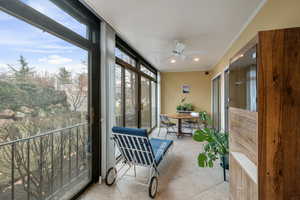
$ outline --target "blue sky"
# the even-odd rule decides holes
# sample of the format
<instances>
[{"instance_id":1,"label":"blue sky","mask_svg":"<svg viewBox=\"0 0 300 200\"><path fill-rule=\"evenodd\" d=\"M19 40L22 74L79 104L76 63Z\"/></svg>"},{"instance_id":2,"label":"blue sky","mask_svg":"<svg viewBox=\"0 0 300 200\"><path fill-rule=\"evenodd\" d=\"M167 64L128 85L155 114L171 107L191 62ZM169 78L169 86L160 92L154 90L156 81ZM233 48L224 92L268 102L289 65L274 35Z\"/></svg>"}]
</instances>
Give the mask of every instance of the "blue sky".
<instances>
[{"instance_id":1,"label":"blue sky","mask_svg":"<svg viewBox=\"0 0 300 200\"><path fill-rule=\"evenodd\" d=\"M0 72L7 71L8 69L7 64L9 64L17 66L17 61L20 55L24 56L31 67L34 67L37 72L45 72L56 73L60 67L65 67L73 72L80 72L87 68L81 62L87 60L87 51L83 50L78 47L37 28L3 12L4 11L0 11ZM86 27L65 13L48 0L39 1L35 0L20 0L23 2L62 24L84 37L86 33Z\"/></svg>"}]
</instances>

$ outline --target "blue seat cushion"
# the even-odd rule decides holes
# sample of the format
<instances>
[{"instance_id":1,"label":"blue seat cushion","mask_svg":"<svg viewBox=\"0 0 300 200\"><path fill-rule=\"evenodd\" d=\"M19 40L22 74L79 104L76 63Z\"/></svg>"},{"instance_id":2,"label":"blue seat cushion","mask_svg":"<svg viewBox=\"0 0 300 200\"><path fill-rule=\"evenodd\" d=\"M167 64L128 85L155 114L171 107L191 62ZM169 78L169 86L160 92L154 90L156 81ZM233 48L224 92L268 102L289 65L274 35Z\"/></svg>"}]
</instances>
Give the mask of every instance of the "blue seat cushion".
<instances>
[{"instance_id":1,"label":"blue seat cushion","mask_svg":"<svg viewBox=\"0 0 300 200\"><path fill-rule=\"evenodd\" d=\"M156 166L162 161L163 157L174 142L171 140L167 140L155 138L151 138L149 141L148 135L146 129L141 129L121 127L112 127L112 131L117 134L115 136L119 142L119 146L122 147L122 152L129 161L134 161L140 164L145 165L149 165L153 163L152 155L154 155ZM139 136L139 138L126 137L126 135L131 136ZM138 152L132 148L134 148L140 151Z\"/></svg>"},{"instance_id":2,"label":"blue seat cushion","mask_svg":"<svg viewBox=\"0 0 300 200\"><path fill-rule=\"evenodd\" d=\"M172 146L173 142L172 140L167 140L155 138L151 138L150 141L155 158L156 163L158 166L161 161L162 161L163 157L170 147Z\"/></svg>"}]
</instances>

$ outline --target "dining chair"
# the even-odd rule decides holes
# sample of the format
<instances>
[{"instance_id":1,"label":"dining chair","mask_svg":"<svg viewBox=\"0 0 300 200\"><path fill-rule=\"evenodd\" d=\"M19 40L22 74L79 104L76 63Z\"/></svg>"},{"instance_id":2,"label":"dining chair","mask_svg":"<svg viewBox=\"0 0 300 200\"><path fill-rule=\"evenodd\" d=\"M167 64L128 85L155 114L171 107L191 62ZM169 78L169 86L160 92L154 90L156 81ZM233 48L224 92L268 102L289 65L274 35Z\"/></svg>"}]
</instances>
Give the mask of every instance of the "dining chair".
<instances>
[{"instance_id":1,"label":"dining chair","mask_svg":"<svg viewBox=\"0 0 300 200\"><path fill-rule=\"evenodd\" d=\"M166 128L166 138L168 134L175 133L175 134L177 133L175 129L176 125L176 123L171 122L168 116L164 114L160 114L160 122L158 136L160 135L161 128Z\"/></svg>"},{"instance_id":2,"label":"dining chair","mask_svg":"<svg viewBox=\"0 0 300 200\"><path fill-rule=\"evenodd\" d=\"M185 128L190 129L193 134L194 129L200 129L201 125L200 127L200 123L198 119L194 120L196 119L186 119L188 120L184 120L182 123L183 128Z\"/></svg>"},{"instance_id":3,"label":"dining chair","mask_svg":"<svg viewBox=\"0 0 300 200\"><path fill-rule=\"evenodd\" d=\"M194 129L201 129L201 124L199 118L199 113L195 112L192 112L191 115L198 118L194 119L187 119L183 121L183 127L186 128L190 129L193 134Z\"/></svg>"}]
</instances>

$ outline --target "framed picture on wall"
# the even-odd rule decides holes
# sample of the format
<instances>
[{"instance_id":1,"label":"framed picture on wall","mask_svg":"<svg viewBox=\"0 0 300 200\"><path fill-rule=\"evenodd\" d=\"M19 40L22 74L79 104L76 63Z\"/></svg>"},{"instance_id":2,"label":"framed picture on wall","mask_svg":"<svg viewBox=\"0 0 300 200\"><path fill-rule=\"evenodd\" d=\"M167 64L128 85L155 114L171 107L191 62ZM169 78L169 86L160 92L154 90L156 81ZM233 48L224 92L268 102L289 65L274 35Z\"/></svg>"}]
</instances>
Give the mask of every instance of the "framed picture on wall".
<instances>
[{"instance_id":1,"label":"framed picture on wall","mask_svg":"<svg viewBox=\"0 0 300 200\"><path fill-rule=\"evenodd\" d=\"M185 94L190 93L190 86L188 85L183 85L182 88L182 92Z\"/></svg>"}]
</instances>

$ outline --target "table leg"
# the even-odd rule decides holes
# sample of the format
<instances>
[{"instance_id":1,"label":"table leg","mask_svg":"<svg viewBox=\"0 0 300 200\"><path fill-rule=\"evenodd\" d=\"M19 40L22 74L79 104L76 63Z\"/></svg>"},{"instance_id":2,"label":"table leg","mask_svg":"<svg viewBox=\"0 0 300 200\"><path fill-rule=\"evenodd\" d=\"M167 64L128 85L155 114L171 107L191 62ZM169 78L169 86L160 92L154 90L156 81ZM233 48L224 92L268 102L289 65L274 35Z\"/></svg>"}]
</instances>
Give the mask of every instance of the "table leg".
<instances>
[{"instance_id":1,"label":"table leg","mask_svg":"<svg viewBox=\"0 0 300 200\"><path fill-rule=\"evenodd\" d=\"M182 136L182 119L178 119L178 137L181 136Z\"/></svg>"}]
</instances>

